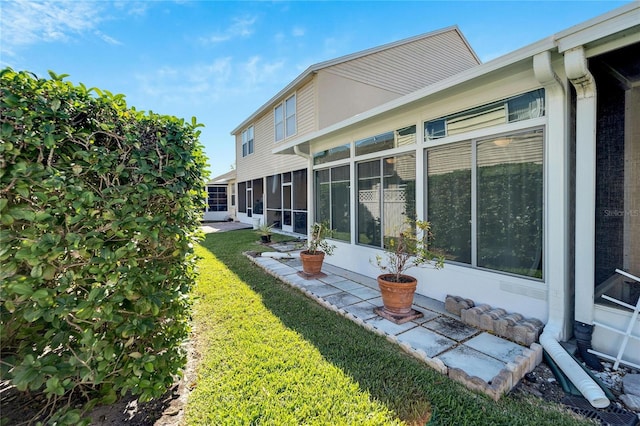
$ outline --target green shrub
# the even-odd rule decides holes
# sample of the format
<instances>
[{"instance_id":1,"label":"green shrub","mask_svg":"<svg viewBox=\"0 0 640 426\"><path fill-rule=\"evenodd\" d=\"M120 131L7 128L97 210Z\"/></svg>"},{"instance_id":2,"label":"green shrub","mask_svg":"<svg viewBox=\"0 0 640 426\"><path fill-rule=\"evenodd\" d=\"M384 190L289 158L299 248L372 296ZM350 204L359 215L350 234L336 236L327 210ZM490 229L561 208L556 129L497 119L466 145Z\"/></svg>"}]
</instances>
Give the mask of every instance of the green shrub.
<instances>
[{"instance_id":1,"label":"green shrub","mask_svg":"<svg viewBox=\"0 0 640 426\"><path fill-rule=\"evenodd\" d=\"M181 346L189 331L190 300L188 295L195 279L195 257L192 244L199 236L199 224L204 203L204 159L195 117L190 124L178 118L128 109L123 96L75 85L52 73L50 79L40 79L28 72L0 71L1 92L0 105L0 260L1 378L10 380L20 390L43 391L50 407L67 406L55 413L49 408L48 422L77 423L83 411L69 405L83 395L86 410L97 403L110 403L130 391L144 401L162 395L174 380L187 358Z\"/></svg>"}]
</instances>

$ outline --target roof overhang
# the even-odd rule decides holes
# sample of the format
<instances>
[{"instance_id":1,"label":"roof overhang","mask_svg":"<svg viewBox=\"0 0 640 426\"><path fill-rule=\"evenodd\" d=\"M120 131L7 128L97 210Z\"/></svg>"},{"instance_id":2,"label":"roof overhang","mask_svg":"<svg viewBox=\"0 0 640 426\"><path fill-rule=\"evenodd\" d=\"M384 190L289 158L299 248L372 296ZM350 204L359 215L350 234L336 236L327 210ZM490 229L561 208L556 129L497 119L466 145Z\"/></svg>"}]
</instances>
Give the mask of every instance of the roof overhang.
<instances>
[{"instance_id":1,"label":"roof overhang","mask_svg":"<svg viewBox=\"0 0 640 426\"><path fill-rule=\"evenodd\" d=\"M321 70L335 65L355 59L417 40L433 36L450 31L457 31L469 50L479 63L481 61L457 26L454 25L444 28L405 39L346 55L340 57L315 64L309 67L295 79L259 108L250 116L231 131L231 135L235 135L255 121L267 111L271 107L282 101L284 97L311 80L316 73Z\"/></svg>"},{"instance_id":2,"label":"roof overhang","mask_svg":"<svg viewBox=\"0 0 640 426\"><path fill-rule=\"evenodd\" d=\"M611 43L618 43L621 47L637 41L640 37L640 3L633 2L608 13L546 38L488 62L466 70L453 76L354 116L317 131L306 134L273 149L272 154L296 154L294 148L307 155L311 153L311 143L316 139L324 137L340 130L344 130L370 119L425 101L429 98L442 92L483 77L505 68L514 66L525 61L533 61L533 57L537 54L545 51L562 51L588 43L592 43L592 52L597 51L603 40L608 39L607 49L612 48Z\"/></svg>"},{"instance_id":3,"label":"roof overhang","mask_svg":"<svg viewBox=\"0 0 640 426\"><path fill-rule=\"evenodd\" d=\"M313 140L323 137L387 113L410 107L416 103L423 102L430 97L457 86L485 76L506 67L515 65L524 61L529 61L537 53L555 48L553 38L548 38L491 61L463 71L453 76L396 99L314 132L308 133L273 149L272 154L295 154L294 147L306 154L310 154L310 145Z\"/></svg>"},{"instance_id":4,"label":"roof overhang","mask_svg":"<svg viewBox=\"0 0 640 426\"><path fill-rule=\"evenodd\" d=\"M236 180L236 170L232 170L228 172L213 178L207 182L207 185L224 185Z\"/></svg>"}]
</instances>

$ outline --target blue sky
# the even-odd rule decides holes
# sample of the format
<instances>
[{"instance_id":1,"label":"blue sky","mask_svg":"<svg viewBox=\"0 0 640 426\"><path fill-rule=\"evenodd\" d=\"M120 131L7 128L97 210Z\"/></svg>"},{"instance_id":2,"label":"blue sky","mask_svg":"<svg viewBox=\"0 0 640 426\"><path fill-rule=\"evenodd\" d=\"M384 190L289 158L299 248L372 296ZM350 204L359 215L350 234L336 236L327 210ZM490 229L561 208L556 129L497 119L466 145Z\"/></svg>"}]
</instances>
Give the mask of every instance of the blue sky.
<instances>
[{"instance_id":1,"label":"blue sky","mask_svg":"<svg viewBox=\"0 0 640 426\"><path fill-rule=\"evenodd\" d=\"M46 78L48 70L71 75L66 80L126 95L127 104L142 110L178 116L189 120L194 115L205 127L200 138L209 159L211 177L226 173L235 162L234 142L230 131L312 64L449 26L457 24L483 63L623 5L630 1L388 1L260 1L178 1L2 1L0 5L0 66L29 71Z\"/></svg>"}]
</instances>

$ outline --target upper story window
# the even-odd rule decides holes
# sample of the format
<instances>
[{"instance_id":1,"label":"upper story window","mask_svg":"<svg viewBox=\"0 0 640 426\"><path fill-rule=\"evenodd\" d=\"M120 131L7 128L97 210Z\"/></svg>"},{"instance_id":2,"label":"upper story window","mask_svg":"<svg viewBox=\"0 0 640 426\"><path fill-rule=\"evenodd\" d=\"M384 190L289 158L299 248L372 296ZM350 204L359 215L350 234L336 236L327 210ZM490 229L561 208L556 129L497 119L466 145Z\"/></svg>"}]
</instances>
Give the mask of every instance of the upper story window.
<instances>
[{"instance_id":1,"label":"upper story window","mask_svg":"<svg viewBox=\"0 0 640 426\"><path fill-rule=\"evenodd\" d=\"M274 113L275 135L275 141L279 141L295 134L297 130L296 121L296 95L294 94L275 108Z\"/></svg>"},{"instance_id":2,"label":"upper story window","mask_svg":"<svg viewBox=\"0 0 640 426\"><path fill-rule=\"evenodd\" d=\"M254 128L255 127L251 126L242 132L242 156L245 157L250 154L254 153Z\"/></svg>"},{"instance_id":3,"label":"upper story window","mask_svg":"<svg viewBox=\"0 0 640 426\"><path fill-rule=\"evenodd\" d=\"M425 140L432 140L467 132L496 125L515 122L545 116L544 97L544 89L539 89L527 93L503 100L471 109L434 120L429 121L424 123Z\"/></svg>"},{"instance_id":4,"label":"upper story window","mask_svg":"<svg viewBox=\"0 0 640 426\"><path fill-rule=\"evenodd\" d=\"M287 137L294 135L296 132L296 99L295 94L285 101L285 114L286 118L285 127L285 132Z\"/></svg>"}]
</instances>

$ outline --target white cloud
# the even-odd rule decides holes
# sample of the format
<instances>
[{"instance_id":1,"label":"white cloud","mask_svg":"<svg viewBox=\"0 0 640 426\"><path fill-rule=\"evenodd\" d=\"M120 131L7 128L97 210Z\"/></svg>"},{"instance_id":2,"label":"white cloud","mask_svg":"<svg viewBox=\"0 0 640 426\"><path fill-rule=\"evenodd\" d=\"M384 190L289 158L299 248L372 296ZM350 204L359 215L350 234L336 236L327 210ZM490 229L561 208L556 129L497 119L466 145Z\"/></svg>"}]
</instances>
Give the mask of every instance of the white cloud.
<instances>
[{"instance_id":1,"label":"white cloud","mask_svg":"<svg viewBox=\"0 0 640 426\"><path fill-rule=\"evenodd\" d=\"M282 73L285 68L285 61L265 61L259 56L255 56L242 63L234 62L231 57L223 57L211 62L198 64L191 66L163 66L148 74L139 73L135 76L141 99L145 99L147 103L163 108L180 105L188 105L194 107L206 105L211 106L218 102L222 102L229 99L262 92L266 85L271 91L274 81L283 86L288 81L283 81Z\"/></svg>"},{"instance_id":2,"label":"white cloud","mask_svg":"<svg viewBox=\"0 0 640 426\"><path fill-rule=\"evenodd\" d=\"M68 41L74 37L89 32L95 31L102 19L103 4L98 2L78 1L44 1L40 2L23 0L3 2L0 17L0 25L2 29L2 45L1 50L3 54L14 55L20 47L42 42ZM97 32L97 36L112 44L115 40L104 34Z\"/></svg>"},{"instance_id":3,"label":"white cloud","mask_svg":"<svg viewBox=\"0 0 640 426\"><path fill-rule=\"evenodd\" d=\"M301 37L305 35L305 29L301 27L297 26L292 29L291 34L295 37Z\"/></svg>"},{"instance_id":4,"label":"white cloud","mask_svg":"<svg viewBox=\"0 0 640 426\"><path fill-rule=\"evenodd\" d=\"M202 38L201 41L205 43L216 44L236 38L246 38L252 35L254 31L253 26L257 22L257 17L246 17L244 18L234 18L232 23L229 27L222 31L207 37Z\"/></svg>"},{"instance_id":5,"label":"white cloud","mask_svg":"<svg viewBox=\"0 0 640 426\"><path fill-rule=\"evenodd\" d=\"M278 76L284 67L284 61L264 62L260 56L253 56L245 63L241 65L241 78L243 79L241 87L245 88L246 92L252 90L263 83L278 81Z\"/></svg>"},{"instance_id":6,"label":"white cloud","mask_svg":"<svg viewBox=\"0 0 640 426\"><path fill-rule=\"evenodd\" d=\"M98 30L94 30L94 34L107 43L113 45L122 45L122 42L106 34L105 34Z\"/></svg>"},{"instance_id":7,"label":"white cloud","mask_svg":"<svg viewBox=\"0 0 640 426\"><path fill-rule=\"evenodd\" d=\"M125 11L128 15L137 16L142 16L146 14L148 8L149 2L139 1L115 1L113 4L117 9Z\"/></svg>"},{"instance_id":8,"label":"white cloud","mask_svg":"<svg viewBox=\"0 0 640 426\"><path fill-rule=\"evenodd\" d=\"M168 105L175 103L186 105L196 105L217 100L229 85L229 81L232 74L231 57L224 57L209 63L182 67L164 66L149 74L137 74L135 77L145 98L152 97L158 101L153 104Z\"/></svg>"}]
</instances>

